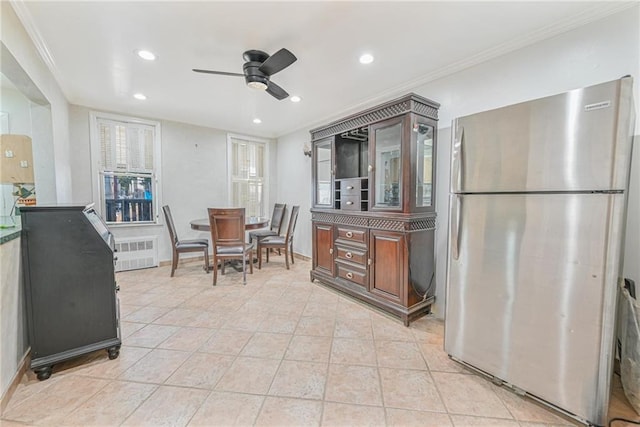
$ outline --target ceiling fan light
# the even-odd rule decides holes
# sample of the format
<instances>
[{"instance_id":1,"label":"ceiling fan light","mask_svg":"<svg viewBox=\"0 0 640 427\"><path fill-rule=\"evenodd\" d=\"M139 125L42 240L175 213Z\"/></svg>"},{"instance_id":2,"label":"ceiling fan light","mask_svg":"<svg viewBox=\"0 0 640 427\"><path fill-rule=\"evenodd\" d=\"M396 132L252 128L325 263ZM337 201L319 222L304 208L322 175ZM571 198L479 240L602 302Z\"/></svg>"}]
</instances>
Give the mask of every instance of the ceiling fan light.
<instances>
[{"instance_id":1,"label":"ceiling fan light","mask_svg":"<svg viewBox=\"0 0 640 427\"><path fill-rule=\"evenodd\" d=\"M265 83L258 81L251 81L247 83L247 87L248 86L254 89L261 90L265 90L267 89L267 85Z\"/></svg>"}]
</instances>

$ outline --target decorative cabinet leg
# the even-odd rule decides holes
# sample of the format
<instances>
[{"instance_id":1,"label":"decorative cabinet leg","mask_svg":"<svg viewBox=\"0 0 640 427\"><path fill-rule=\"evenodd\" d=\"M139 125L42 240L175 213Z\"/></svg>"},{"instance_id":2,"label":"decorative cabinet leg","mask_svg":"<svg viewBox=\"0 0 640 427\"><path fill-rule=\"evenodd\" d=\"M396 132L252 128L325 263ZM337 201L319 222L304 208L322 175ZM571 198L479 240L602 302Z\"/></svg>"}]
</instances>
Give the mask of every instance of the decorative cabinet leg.
<instances>
[{"instance_id":1,"label":"decorative cabinet leg","mask_svg":"<svg viewBox=\"0 0 640 427\"><path fill-rule=\"evenodd\" d=\"M52 366L45 366L47 367L43 367L35 369L34 372L37 376L38 380L42 381L47 379L50 378L52 371Z\"/></svg>"},{"instance_id":2,"label":"decorative cabinet leg","mask_svg":"<svg viewBox=\"0 0 640 427\"><path fill-rule=\"evenodd\" d=\"M112 360L118 358L120 350L120 346L115 346L108 349L107 350L109 359Z\"/></svg>"}]
</instances>

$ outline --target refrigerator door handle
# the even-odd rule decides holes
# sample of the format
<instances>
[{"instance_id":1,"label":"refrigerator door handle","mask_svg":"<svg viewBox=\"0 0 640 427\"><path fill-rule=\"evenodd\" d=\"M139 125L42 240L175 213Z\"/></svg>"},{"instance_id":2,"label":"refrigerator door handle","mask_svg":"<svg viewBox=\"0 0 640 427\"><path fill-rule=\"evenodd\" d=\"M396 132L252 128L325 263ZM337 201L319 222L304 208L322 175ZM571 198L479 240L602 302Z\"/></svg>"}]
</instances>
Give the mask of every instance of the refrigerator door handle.
<instances>
[{"instance_id":1,"label":"refrigerator door handle","mask_svg":"<svg viewBox=\"0 0 640 427\"><path fill-rule=\"evenodd\" d=\"M452 217L451 236L452 252L452 256L454 260L459 260L459 232L461 216L462 204L462 200L460 195L455 195L452 205Z\"/></svg>"},{"instance_id":2,"label":"refrigerator door handle","mask_svg":"<svg viewBox=\"0 0 640 427\"><path fill-rule=\"evenodd\" d=\"M454 161L452 167L453 168L452 175L455 178L452 180L453 192L458 192L462 191L463 179L463 169L462 165L463 161L464 128L465 127L460 126L459 129L458 135L455 139L453 145L453 159Z\"/></svg>"}]
</instances>

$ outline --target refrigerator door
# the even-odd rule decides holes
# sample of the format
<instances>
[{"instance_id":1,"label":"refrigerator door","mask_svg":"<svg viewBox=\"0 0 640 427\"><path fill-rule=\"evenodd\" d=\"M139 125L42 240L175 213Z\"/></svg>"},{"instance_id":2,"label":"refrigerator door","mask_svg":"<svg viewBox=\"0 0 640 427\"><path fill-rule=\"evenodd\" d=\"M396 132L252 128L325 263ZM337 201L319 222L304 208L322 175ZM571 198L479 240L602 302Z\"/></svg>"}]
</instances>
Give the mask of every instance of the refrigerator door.
<instances>
[{"instance_id":1,"label":"refrigerator door","mask_svg":"<svg viewBox=\"0 0 640 427\"><path fill-rule=\"evenodd\" d=\"M450 248L448 257L445 340L445 351L452 356L577 416L601 424L605 423L610 387L616 288L619 266L613 261L619 256L619 245L612 243L620 240L624 194L579 194L540 194L452 195L450 215Z\"/></svg>"},{"instance_id":2,"label":"refrigerator door","mask_svg":"<svg viewBox=\"0 0 640 427\"><path fill-rule=\"evenodd\" d=\"M626 78L557 95L459 118L454 121L451 192L459 193L496 192L622 190L625 186L628 170L631 142L630 125L633 108L631 94L632 78Z\"/></svg>"}]
</instances>

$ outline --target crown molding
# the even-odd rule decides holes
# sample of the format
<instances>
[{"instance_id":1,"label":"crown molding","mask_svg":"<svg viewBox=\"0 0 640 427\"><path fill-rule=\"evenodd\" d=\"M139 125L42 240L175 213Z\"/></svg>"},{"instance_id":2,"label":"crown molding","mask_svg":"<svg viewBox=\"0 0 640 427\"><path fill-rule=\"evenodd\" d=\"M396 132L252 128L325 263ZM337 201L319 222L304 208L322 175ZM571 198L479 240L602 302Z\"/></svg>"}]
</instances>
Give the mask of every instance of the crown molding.
<instances>
[{"instance_id":1,"label":"crown molding","mask_svg":"<svg viewBox=\"0 0 640 427\"><path fill-rule=\"evenodd\" d=\"M28 35L31 39L38 53L54 77L59 85L61 81L59 71L45 41L37 28L24 0L9 0L10 3Z\"/></svg>"}]
</instances>

